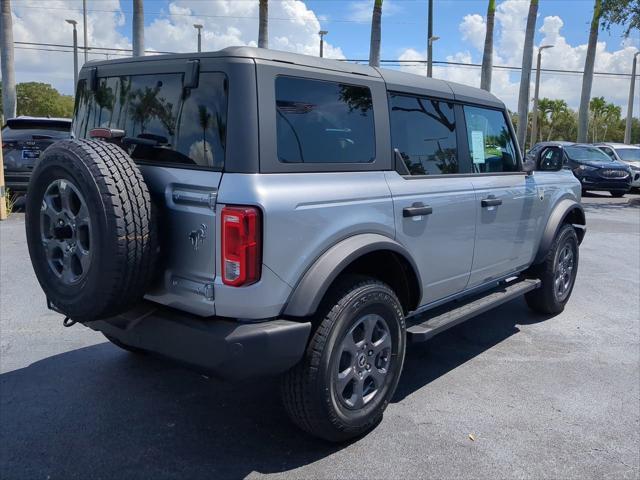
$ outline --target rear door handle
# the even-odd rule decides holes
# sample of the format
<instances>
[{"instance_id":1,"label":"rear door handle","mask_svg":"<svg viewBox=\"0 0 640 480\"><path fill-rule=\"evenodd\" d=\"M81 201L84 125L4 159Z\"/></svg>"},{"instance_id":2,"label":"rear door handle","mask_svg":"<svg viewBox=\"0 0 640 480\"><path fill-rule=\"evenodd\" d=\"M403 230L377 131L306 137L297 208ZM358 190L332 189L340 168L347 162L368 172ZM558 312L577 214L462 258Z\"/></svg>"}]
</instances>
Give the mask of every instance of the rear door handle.
<instances>
[{"instance_id":1,"label":"rear door handle","mask_svg":"<svg viewBox=\"0 0 640 480\"><path fill-rule=\"evenodd\" d=\"M487 207L498 206L502 204L502 200L493 197L489 197L481 200L481 205L483 208Z\"/></svg>"},{"instance_id":2,"label":"rear door handle","mask_svg":"<svg viewBox=\"0 0 640 480\"><path fill-rule=\"evenodd\" d=\"M411 207L407 207L403 208L403 217L410 217L428 215L432 214L433 210L431 206L425 205L421 203L414 203Z\"/></svg>"}]
</instances>

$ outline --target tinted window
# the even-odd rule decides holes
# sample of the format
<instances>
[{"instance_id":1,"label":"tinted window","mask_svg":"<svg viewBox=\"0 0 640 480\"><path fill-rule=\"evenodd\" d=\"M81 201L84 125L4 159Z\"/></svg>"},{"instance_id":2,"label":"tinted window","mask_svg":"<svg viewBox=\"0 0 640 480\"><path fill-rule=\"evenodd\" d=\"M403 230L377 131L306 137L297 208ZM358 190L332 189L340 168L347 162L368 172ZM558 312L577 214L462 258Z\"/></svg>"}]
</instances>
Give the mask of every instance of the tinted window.
<instances>
[{"instance_id":1,"label":"tinted window","mask_svg":"<svg viewBox=\"0 0 640 480\"><path fill-rule=\"evenodd\" d=\"M640 148L616 148L616 151L622 160L633 162L640 162Z\"/></svg>"},{"instance_id":2,"label":"tinted window","mask_svg":"<svg viewBox=\"0 0 640 480\"><path fill-rule=\"evenodd\" d=\"M453 174L459 172L453 104L419 97L390 94L390 112L392 147L398 149L411 175Z\"/></svg>"},{"instance_id":3,"label":"tinted window","mask_svg":"<svg viewBox=\"0 0 640 480\"><path fill-rule=\"evenodd\" d=\"M597 147L599 148L605 153L613 160L616 160L616 157L614 153L610 148L606 147Z\"/></svg>"},{"instance_id":4,"label":"tinted window","mask_svg":"<svg viewBox=\"0 0 640 480\"><path fill-rule=\"evenodd\" d=\"M70 134L70 128L65 129L61 128L13 128L5 127L2 131L2 140L5 141L29 139L62 139L69 138Z\"/></svg>"},{"instance_id":5,"label":"tinted window","mask_svg":"<svg viewBox=\"0 0 640 480\"><path fill-rule=\"evenodd\" d=\"M468 140L473 166L473 171L477 173L508 172L519 171L515 149L505 117L502 111L466 106L464 108Z\"/></svg>"},{"instance_id":6,"label":"tinted window","mask_svg":"<svg viewBox=\"0 0 640 480\"><path fill-rule=\"evenodd\" d=\"M375 142L373 113L371 91L366 87L314 80L286 77L277 77L276 82L276 109L277 149L279 161L287 163L361 163L372 162L375 157Z\"/></svg>"},{"instance_id":7,"label":"tinted window","mask_svg":"<svg viewBox=\"0 0 640 480\"><path fill-rule=\"evenodd\" d=\"M568 146L564 148L569 159L579 162L585 161L601 163L608 163L614 161L599 148L586 146Z\"/></svg>"},{"instance_id":8,"label":"tinted window","mask_svg":"<svg viewBox=\"0 0 640 480\"><path fill-rule=\"evenodd\" d=\"M182 74L145 75L101 78L95 93L86 87L86 81L81 81L78 86L74 132L77 137L87 137L91 129L98 127L121 129L126 132L122 143L134 159L145 162L181 164L221 169L224 163L226 128L227 83L225 75L220 73L200 73L198 89L182 88Z\"/></svg>"}]
</instances>

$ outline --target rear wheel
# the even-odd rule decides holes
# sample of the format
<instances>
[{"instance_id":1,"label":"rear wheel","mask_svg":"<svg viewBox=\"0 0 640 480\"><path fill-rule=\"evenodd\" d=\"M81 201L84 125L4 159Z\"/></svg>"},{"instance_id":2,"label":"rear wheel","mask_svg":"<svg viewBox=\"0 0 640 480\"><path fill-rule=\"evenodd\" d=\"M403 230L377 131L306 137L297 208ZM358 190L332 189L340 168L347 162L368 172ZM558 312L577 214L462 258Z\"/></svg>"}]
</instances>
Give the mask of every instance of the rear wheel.
<instances>
[{"instance_id":1,"label":"rear wheel","mask_svg":"<svg viewBox=\"0 0 640 480\"><path fill-rule=\"evenodd\" d=\"M572 225L566 224L560 228L544 261L532 268L531 273L533 277L539 278L542 282L541 286L525 295L528 306L535 311L547 314L556 314L562 312L571 295L577 273L579 255L577 234Z\"/></svg>"},{"instance_id":2,"label":"rear wheel","mask_svg":"<svg viewBox=\"0 0 640 480\"><path fill-rule=\"evenodd\" d=\"M403 364L406 346L404 317L401 306L394 292L386 284L367 277L347 277L333 289L324 305L324 311L314 332L303 360L284 376L282 384L283 402L290 417L300 428L314 435L330 441L344 441L364 434L378 424L397 386Z\"/></svg>"},{"instance_id":3,"label":"rear wheel","mask_svg":"<svg viewBox=\"0 0 640 480\"><path fill-rule=\"evenodd\" d=\"M624 196L626 192L622 191L610 191L611 196L615 198L619 198L624 197Z\"/></svg>"}]
</instances>

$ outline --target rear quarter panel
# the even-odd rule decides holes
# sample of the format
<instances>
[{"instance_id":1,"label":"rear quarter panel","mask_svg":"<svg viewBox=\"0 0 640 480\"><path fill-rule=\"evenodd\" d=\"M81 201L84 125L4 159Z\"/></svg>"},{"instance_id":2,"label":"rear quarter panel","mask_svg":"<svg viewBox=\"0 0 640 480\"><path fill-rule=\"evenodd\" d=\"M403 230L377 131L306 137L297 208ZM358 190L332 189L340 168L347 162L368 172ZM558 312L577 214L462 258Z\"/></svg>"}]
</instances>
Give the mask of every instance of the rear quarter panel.
<instances>
[{"instance_id":1,"label":"rear quarter panel","mask_svg":"<svg viewBox=\"0 0 640 480\"><path fill-rule=\"evenodd\" d=\"M263 270L261 280L253 286L236 288L223 285L218 279L215 286L216 311L218 315L251 318L265 318L278 315L285 304L291 291L306 271L321 254L340 240L359 233L375 233L394 238L395 232L392 200L383 172L338 172L330 173L246 174L225 174L222 179L217 205L218 215L223 207L229 204L254 205L261 208L263 215ZM216 244L219 250L220 241L218 237ZM245 301L238 301L243 296Z\"/></svg>"}]
</instances>

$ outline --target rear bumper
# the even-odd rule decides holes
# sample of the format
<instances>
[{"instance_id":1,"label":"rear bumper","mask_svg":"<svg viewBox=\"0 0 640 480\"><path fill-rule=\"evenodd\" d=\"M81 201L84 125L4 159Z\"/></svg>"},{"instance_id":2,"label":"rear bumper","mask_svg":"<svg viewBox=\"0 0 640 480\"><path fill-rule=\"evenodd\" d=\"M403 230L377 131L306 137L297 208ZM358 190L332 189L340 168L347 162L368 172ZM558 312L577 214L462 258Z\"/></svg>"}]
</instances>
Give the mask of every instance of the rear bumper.
<instances>
[{"instance_id":1,"label":"rear bumper","mask_svg":"<svg viewBox=\"0 0 640 480\"><path fill-rule=\"evenodd\" d=\"M205 371L223 379L232 380L282 373L296 364L303 356L311 328L310 322L296 322L279 319L255 323L244 323L234 320L218 318L202 318L148 302L143 302L136 308L124 314L104 320L88 322L86 326L115 338L126 345L139 348L180 362L198 370Z\"/></svg>"},{"instance_id":2,"label":"rear bumper","mask_svg":"<svg viewBox=\"0 0 640 480\"><path fill-rule=\"evenodd\" d=\"M22 192L27 190L29 182L31 175L32 171L13 171L9 169L4 170L5 183L6 187L13 192L21 191Z\"/></svg>"}]
</instances>

